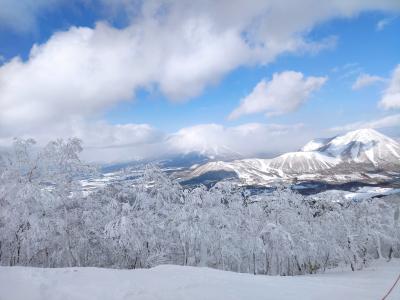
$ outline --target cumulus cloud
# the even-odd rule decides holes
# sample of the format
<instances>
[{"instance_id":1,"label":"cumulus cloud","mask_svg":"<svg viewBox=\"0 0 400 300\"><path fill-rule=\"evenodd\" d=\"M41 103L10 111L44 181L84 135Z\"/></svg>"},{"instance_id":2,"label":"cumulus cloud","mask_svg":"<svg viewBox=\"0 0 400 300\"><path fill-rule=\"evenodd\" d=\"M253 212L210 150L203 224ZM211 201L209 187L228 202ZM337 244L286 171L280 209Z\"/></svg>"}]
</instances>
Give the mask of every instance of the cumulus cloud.
<instances>
[{"instance_id":1,"label":"cumulus cloud","mask_svg":"<svg viewBox=\"0 0 400 300\"><path fill-rule=\"evenodd\" d=\"M256 156L261 154L270 155L292 150L300 146L312 136L309 131L305 129L303 124L296 124L288 125L255 123L249 123L231 127L226 127L219 124L203 124L191 127L184 128L173 134L167 137L168 148L173 152L184 153L189 153L194 151L213 156L236 155L247 157L252 156ZM275 140L278 142L271 143Z\"/></svg>"},{"instance_id":2,"label":"cumulus cloud","mask_svg":"<svg viewBox=\"0 0 400 300\"><path fill-rule=\"evenodd\" d=\"M75 118L63 123L59 123L54 126L43 128L37 128L27 131L17 136L21 138L33 138L40 144L45 144L51 140L62 138L76 137L82 140L84 146L83 159L90 161L107 162L128 161L147 158L153 158L165 155L167 150L165 146L166 133L147 124L111 124L104 121L89 121L82 118ZM0 138L0 146L6 147L12 144L13 136Z\"/></svg>"},{"instance_id":3,"label":"cumulus cloud","mask_svg":"<svg viewBox=\"0 0 400 300\"><path fill-rule=\"evenodd\" d=\"M385 79L381 77L363 73L358 76L352 87L353 90L358 90L372 85L378 82L384 82L385 80Z\"/></svg>"},{"instance_id":4,"label":"cumulus cloud","mask_svg":"<svg viewBox=\"0 0 400 300\"><path fill-rule=\"evenodd\" d=\"M84 143L84 151L82 156L85 160L95 162L113 162L130 161L144 159L158 158L168 154L165 144L167 134L147 124L118 124L114 125L103 122L98 122L94 123L84 123L76 126L70 136L76 136L82 139Z\"/></svg>"},{"instance_id":5,"label":"cumulus cloud","mask_svg":"<svg viewBox=\"0 0 400 300\"><path fill-rule=\"evenodd\" d=\"M119 30L105 23L98 23L95 28L71 27L68 31L56 33L44 44L34 46L27 61L16 58L0 67L0 80L2 87L0 91L1 119L4 123L17 122L22 119L32 122L47 122L63 108L64 114L86 114L104 109L118 102L133 98L137 89L155 86L173 100L187 99L200 94L205 87L216 82L223 76L239 66L268 63L281 53L293 51L318 51L332 44L332 38L316 41L305 38L307 32L317 23L336 16L350 16L364 9L392 9L400 6L388 1L373 1L367 4L362 1L352 1L345 5L342 1L332 1L328 3L312 0L315 10L304 10L304 3L296 2L290 4L279 1L255 1L248 3L240 1L197 1L188 6L186 1L115 1L101 1L113 5L134 5L136 13L131 25ZM33 10L40 10L41 5L51 6L55 0L22 1L20 5L28 6L27 14L34 15ZM13 19L25 19L21 17L15 18L4 9L3 13ZM9 7L13 2L6 1Z\"/></svg>"},{"instance_id":6,"label":"cumulus cloud","mask_svg":"<svg viewBox=\"0 0 400 300\"><path fill-rule=\"evenodd\" d=\"M396 109L400 108L400 63L395 69L390 79L389 85L388 86L384 92L382 97L379 102L379 106L385 109Z\"/></svg>"},{"instance_id":7,"label":"cumulus cloud","mask_svg":"<svg viewBox=\"0 0 400 300\"><path fill-rule=\"evenodd\" d=\"M95 29L74 27L67 31L55 34L46 44L33 46L28 62L17 57L0 67L0 128L11 127L17 123L23 131L23 124L34 126L57 122L75 115L88 116L95 114L119 102L131 99L138 88L145 88L157 83L170 98L180 99L198 94L206 84L213 82L225 72L232 69L246 52L243 41L229 32L216 35L211 27L203 24L196 24L191 21L181 28L180 35L166 34L160 36L162 25L150 23L141 28L136 26L123 30L115 29L104 23L99 23ZM225 46L235 48L237 52L225 53ZM200 23L208 21L199 19Z\"/></svg>"},{"instance_id":8,"label":"cumulus cloud","mask_svg":"<svg viewBox=\"0 0 400 300\"><path fill-rule=\"evenodd\" d=\"M119 17L124 16L128 21L142 15L149 16L163 16L171 13L175 15L177 19L198 13L201 14L206 13L215 19L221 25L233 24L245 27L250 22L259 24L258 28L250 30L252 35L268 35L272 34L276 37L296 31L309 30L316 22L320 22L333 17L347 17L355 15L362 11L375 10L392 11L400 8L399 2L395 0L350 0L346 1L338 0L327 1L309 0L302 1L280 0L270 0L266 1L254 0L244 2L240 0L222 0L218 1L208 0L187 2L186 0L148 0L144 1L132 0L7 0L1 0L0 24L7 25L16 30L31 30L41 12L65 5L76 5L76 10L82 5L94 10L105 18ZM380 24L386 25L385 17ZM286 25L281 24L284 19Z\"/></svg>"},{"instance_id":9,"label":"cumulus cloud","mask_svg":"<svg viewBox=\"0 0 400 300\"><path fill-rule=\"evenodd\" d=\"M248 123L239 126L227 127L220 124L204 124L183 128L173 133L164 132L147 124L110 124L102 121L92 122L77 119L70 123L40 131L36 131L34 136L39 144L46 144L49 140L61 137L79 137L83 142L84 150L81 157L85 160L92 162L106 163L130 161L144 159L156 159L178 154L185 154L194 152L209 156L220 157L232 157L271 156L287 151L291 151L297 149L316 134L301 124L284 125L280 124ZM12 143L12 138L0 138L0 146L7 147ZM21 136L21 138L33 137L29 133ZM274 140L278 142L270 143Z\"/></svg>"},{"instance_id":10,"label":"cumulus cloud","mask_svg":"<svg viewBox=\"0 0 400 300\"><path fill-rule=\"evenodd\" d=\"M15 56L0 66L0 139L26 135L42 137L67 136L79 130L93 132L89 134L80 133L86 140L97 131L90 128L98 128L118 138L111 145L135 144L128 138L133 131L147 131L141 127L113 127L105 130L100 120L104 111L122 101L131 101L139 89L158 89L173 101L182 101L199 95L207 86L215 84L225 75L238 67L267 64L283 53L312 53L334 46L335 37L325 37L320 40L313 40L307 35L315 25L335 17L350 17L366 10L399 10L399 1L383 0L320 1L316 0L296 1L256 1L225 0L217 1L151 0L147 1L111 0L85 0L88 5L102 2L103 7L111 4L116 9L110 9L114 14L116 10L127 8L128 22L124 28L116 28L106 22L100 22L93 28L74 26L63 32L54 33L46 42L33 46L27 61ZM0 12L0 25L19 31L26 31L34 26L41 12L76 2L61 0L2 0ZM267 107L270 113L280 113L296 109L304 100L300 99L297 103ZM316 78L307 83L312 86L322 85L323 78ZM311 78L301 78L306 82ZM300 88L300 93L308 93ZM99 137L98 141L106 142Z\"/></svg>"},{"instance_id":11,"label":"cumulus cloud","mask_svg":"<svg viewBox=\"0 0 400 300\"><path fill-rule=\"evenodd\" d=\"M321 87L326 82L327 78L325 77L306 77L300 72L286 71L281 73L275 73L271 81L262 80L258 83L250 94L241 100L241 104L229 115L229 119L235 119L243 115L253 114L255 113L264 112L268 115L274 115L288 113L296 110L309 99L310 95Z\"/></svg>"},{"instance_id":12,"label":"cumulus cloud","mask_svg":"<svg viewBox=\"0 0 400 300\"><path fill-rule=\"evenodd\" d=\"M238 126L228 127L219 124L204 124L183 128L172 134L163 133L153 128L147 128L143 125L133 126L132 133L142 137L134 139L132 145L104 147L104 138L92 137L92 143L98 143L100 147L87 147L83 153L85 160L103 162L127 161L135 159L161 158L167 156L194 152L213 157L258 157L262 156L267 157L274 156L283 152L295 150L313 137L316 133L301 124L284 125L280 124L249 123ZM109 137L120 134L121 128L113 128ZM127 135L128 140L132 137ZM145 133L140 134L143 129ZM270 141L280 141L275 143Z\"/></svg>"},{"instance_id":13,"label":"cumulus cloud","mask_svg":"<svg viewBox=\"0 0 400 300\"><path fill-rule=\"evenodd\" d=\"M210 156L221 157L231 157L270 156L287 151L291 151L297 149L316 134L302 124L294 124L288 125L278 124L248 123L237 126L227 127L220 124L204 124L183 128L173 133L168 133L147 124L111 124L103 121L89 122L82 119L75 120L44 130L34 131L34 136L39 144L46 144L49 140L61 137L79 137L83 142L84 149L82 156L85 161L107 163L129 161L144 159L156 159L178 154L184 154L195 152ZM0 146L6 147L12 143L12 138L0 138ZM21 138L31 138L32 134L21 135Z\"/></svg>"},{"instance_id":14,"label":"cumulus cloud","mask_svg":"<svg viewBox=\"0 0 400 300\"><path fill-rule=\"evenodd\" d=\"M348 131L366 128L372 128L376 129L385 128L399 127L400 125L400 114L394 114L396 115L392 115L377 119L370 121L365 121L352 123L341 126L331 128L330 130L333 131Z\"/></svg>"}]
</instances>

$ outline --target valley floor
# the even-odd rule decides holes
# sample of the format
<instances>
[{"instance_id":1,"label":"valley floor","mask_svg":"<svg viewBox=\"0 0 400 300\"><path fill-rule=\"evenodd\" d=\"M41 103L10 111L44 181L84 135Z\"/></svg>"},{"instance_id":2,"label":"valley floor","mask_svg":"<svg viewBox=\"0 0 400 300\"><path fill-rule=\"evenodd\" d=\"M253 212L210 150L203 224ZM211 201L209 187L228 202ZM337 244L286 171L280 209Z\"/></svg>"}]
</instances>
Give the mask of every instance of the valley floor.
<instances>
[{"instance_id":1,"label":"valley floor","mask_svg":"<svg viewBox=\"0 0 400 300\"><path fill-rule=\"evenodd\" d=\"M69 268L47 269L24 267L0 267L0 300L113 300L132 299L136 300L153 299L169 299L173 300L194 299L278 299L282 300L291 299L327 299L380 300L393 284L400 272L400 260L392 260L391 262L381 261L374 262L370 267L358 272L332 270L324 274L288 277L242 274L205 268L164 265L150 269L132 270L122 270L91 268ZM387 299L400 299L400 282Z\"/></svg>"}]
</instances>

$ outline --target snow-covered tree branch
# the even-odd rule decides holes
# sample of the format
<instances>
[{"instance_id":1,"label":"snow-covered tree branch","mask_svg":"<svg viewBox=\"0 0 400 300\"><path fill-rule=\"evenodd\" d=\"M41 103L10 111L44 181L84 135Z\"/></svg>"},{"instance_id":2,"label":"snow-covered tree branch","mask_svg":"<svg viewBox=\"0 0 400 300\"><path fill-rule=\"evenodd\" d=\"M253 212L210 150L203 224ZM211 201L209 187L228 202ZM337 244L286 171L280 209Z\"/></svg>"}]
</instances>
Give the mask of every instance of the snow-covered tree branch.
<instances>
[{"instance_id":1,"label":"snow-covered tree branch","mask_svg":"<svg viewBox=\"0 0 400 300\"><path fill-rule=\"evenodd\" d=\"M257 274L270 274L291 275L313 273L344 263L354 270L360 269L372 259L400 257L400 235L398 207L381 199L373 199L356 202L337 196L302 196L287 188L277 188L274 192L252 195L228 182L221 182L208 189L204 186L188 189L171 180L161 170L149 165L139 180L128 180L111 184L86 195L81 192L80 179L93 173L94 169L80 161L79 154L82 148L79 140L71 139L66 141L58 140L50 143L42 149L35 147L34 140L16 140L11 150L0 155L0 265L19 265L49 267L76 266L91 266L125 268L145 268L165 263L182 265L205 266L227 270Z\"/></svg>"}]
</instances>

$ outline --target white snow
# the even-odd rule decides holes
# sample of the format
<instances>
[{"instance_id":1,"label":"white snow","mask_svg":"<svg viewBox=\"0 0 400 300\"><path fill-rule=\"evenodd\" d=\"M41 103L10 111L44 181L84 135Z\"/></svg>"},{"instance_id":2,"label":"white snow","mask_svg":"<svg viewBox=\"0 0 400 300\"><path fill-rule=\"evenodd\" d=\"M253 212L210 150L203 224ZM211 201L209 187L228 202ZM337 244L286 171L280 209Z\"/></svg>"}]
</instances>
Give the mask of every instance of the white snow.
<instances>
[{"instance_id":1,"label":"white snow","mask_svg":"<svg viewBox=\"0 0 400 300\"><path fill-rule=\"evenodd\" d=\"M360 130L356 130L352 131L340 136L338 136L332 140L331 140L329 144L338 148L342 147L346 147L351 143L356 142L360 142L364 144L368 144L372 141L383 141L387 139L387 137L373 129L358 129Z\"/></svg>"},{"instance_id":2,"label":"white snow","mask_svg":"<svg viewBox=\"0 0 400 300\"><path fill-rule=\"evenodd\" d=\"M279 299L283 300L294 299L298 300L305 299L309 300L316 299L349 299L356 300L381 299L394 282L400 271L400 260L392 260L391 262L381 261L376 261L372 266L357 272L334 270L323 274L289 277L242 274L205 268L164 265L150 269L132 270L121 270L90 268L69 268L47 269L24 267L0 267L0 300L121 300L126 299L143 300L148 299L171 300L188 299L192 300L201 299L217 300L230 299ZM400 299L400 287L397 286L387 299Z\"/></svg>"},{"instance_id":3,"label":"white snow","mask_svg":"<svg viewBox=\"0 0 400 300\"><path fill-rule=\"evenodd\" d=\"M367 186L359 188L356 192L349 192L344 195L348 199L358 199L358 200L371 198L371 197L379 195L389 195L393 194L400 193L400 189L389 188L377 187L372 187Z\"/></svg>"},{"instance_id":4,"label":"white snow","mask_svg":"<svg viewBox=\"0 0 400 300\"><path fill-rule=\"evenodd\" d=\"M307 152L312 151L316 151L322 147L330 141L330 139L322 138L318 138L320 139L314 139L312 140L302 147L300 151Z\"/></svg>"},{"instance_id":5,"label":"white snow","mask_svg":"<svg viewBox=\"0 0 400 300\"><path fill-rule=\"evenodd\" d=\"M317 171L322 169L326 169L334 166L338 164L340 160L336 158L327 156L317 152L289 152L270 160L270 166L280 166L276 169L284 169L288 167L290 169L295 168L295 170L301 170L305 172L310 171Z\"/></svg>"},{"instance_id":6,"label":"white snow","mask_svg":"<svg viewBox=\"0 0 400 300\"><path fill-rule=\"evenodd\" d=\"M399 157L400 145L395 141L380 133L373 129L361 129L346 133L331 140L327 145L327 147L324 151L336 157L342 156L346 151L350 150L352 160L363 162L361 156L365 153L366 158L375 165L377 164L377 158L381 158L386 153L391 153L394 157ZM364 149L361 149L361 144Z\"/></svg>"},{"instance_id":7,"label":"white snow","mask_svg":"<svg viewBox=\"0 0 400 300\"><path fill-rule=\"evenodd\" d=\"M293 169L297 174L302 172L306 173L315 172L328 169L340 163L340 159L332 157L316 152L289 152L277 157L273 159L249 159L237 160L230 162L216 161L218 162L210 162L200 166L194 170L191 174L192 177L198 176L211 171L221 171L219 170L234 171L238 176L238 177L248 183L250 183L253 178L257 182L270 182L283 177L287 177L286 171Z\"/></svg>"},{"instance_id":8,"label":"white snow","mask_svg":"<svg viewBox=\"0 0 400 300\"><path fill-rule=\"evenodd\" d=\"M219 161L207 163L196 168L191 172L190 177L195 177L210 171L228 170L235 172L243 184L268 184L272 182L284 180L291 180L295 177L298 180L323 180L329 182L346 182L350 180L365 180L365 175L371 178L378 179L387 179L384 174L378 174L370 173L365 170L359 170L359 167L353 163L363 163L372 164L377 168L379 167L396 166L400 164L400 144L388 137L372 129L359 129L334 138L322 139L316 139L309 142L300 151L286 153L271 159L245 159L228 162ZM345 167L344 174L339 174L334 168L338 166ZM325 174L331 170L336 173L329 175Z\"/></svg>"}]
</instances>

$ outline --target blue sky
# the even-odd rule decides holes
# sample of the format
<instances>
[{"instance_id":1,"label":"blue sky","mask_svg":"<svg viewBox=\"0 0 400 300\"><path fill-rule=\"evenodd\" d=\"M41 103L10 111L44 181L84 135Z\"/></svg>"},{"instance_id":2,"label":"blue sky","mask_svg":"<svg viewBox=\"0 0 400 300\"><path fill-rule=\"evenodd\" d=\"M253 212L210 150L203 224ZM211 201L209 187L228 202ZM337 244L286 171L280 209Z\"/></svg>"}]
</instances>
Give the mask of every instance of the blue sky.
<instances>
[{"instance_id":1,"label":"blue sky","mask_svg":"<svg viewBox=\"0 0 400 300\"><path fill-rule=\"evenodd\" d=\"M397 139L400 135L400 79L395 71L400 63L400 5L394 1L372 1L368 5L361 1L354 1L348 6L341 0L326 5L310 0L304 2L305 6L314 4L315 13L294 7L288 1L286 14L292 19L281 18L280 6L273 1L263 14L259 3L252 3L240 14L244 1L238 1L236 9L224 10L230 3L219 1L220 6L196 4L193 9L181 2L151 1L146 2L109 0L78 1L23 0L20 5L4 0L5 12L0 13L0 54L2 58L0 81L7 83L0 90L0 107L4 107L0 129L0 141L7 143L13 136L32 137L44 142L57 136L79 136L90 149L96 149L95 160L126 160L164 153L165 148L172 152L207 151L211 148L226 147L250 157L260 153L275 153L295 149L310 138L337 134L344 131L364 127L373 127ZM249 138L242 129L250 124L258 124L248 135L256 135ZM270 137L278 137L273 141L283 145L270 147ZM39 45L37 53L29 55L34 44ZM245 148L233 141L239 139L248 144ZM356 80L370 78L356 88ZM253 93L258 85L259 93ZM232 132L241 132L238 137Z\"/></svg>"},{"instance_id":2,"label":"blue sky","mask_svg":"<svg viewBox=\"0 0 400 300\"><path fill-rule=\"evenodd\" d=\"M227 120L227 116L262 78L271 78L273 73L288 70L300 71L305 74L322 76L327 75L329 79L325 86L303 107L299 111L286 115L270 118L272 122L287 123L304 122L311 126L321 126L328 127L380 117L392 113L385 111L377 111L377 103L382 93L382 85L377 84L358 91L353 91L351 87L359 74L368 73L384 77L388 77L400 60L400 40L397 36L400 32L400 18L393 20L384 30L376 31L376 24L389 15L381 13L365 13L355 18L329 21L315 28L310 35L319 37L333 35L338 37L337 45L333 48L317 54L308 54L304 55L288 54L277 58L273 63L263 66L239 68L226 76L216 85L208 88L199 96L183 104L169 103L162 94L145 92L136 98L134 102L126 103L119 105L106 114L107 118L114 123L127 122L151 123L158 127L164 126L172 132L182 127L191 126L201 123L222 123L226 125L237 125L247 122L264 122L268 119L263 114L252 115L232 122Z\"/></svg>"}]
</instances>

